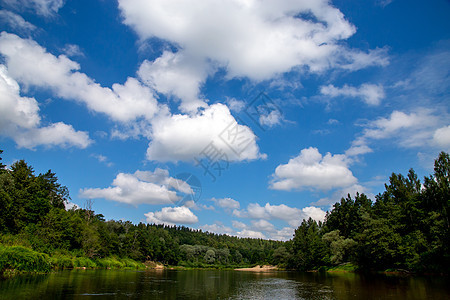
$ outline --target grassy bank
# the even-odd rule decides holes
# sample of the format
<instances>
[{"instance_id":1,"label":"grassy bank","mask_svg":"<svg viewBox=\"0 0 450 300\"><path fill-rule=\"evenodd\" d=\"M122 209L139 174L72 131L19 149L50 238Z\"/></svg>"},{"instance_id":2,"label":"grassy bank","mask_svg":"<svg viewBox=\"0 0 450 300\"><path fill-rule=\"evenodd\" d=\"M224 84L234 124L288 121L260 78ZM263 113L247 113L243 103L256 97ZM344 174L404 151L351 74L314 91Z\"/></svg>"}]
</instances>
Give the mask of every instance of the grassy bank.
<instances>
[{"instance_id":1,"label":"grassy bank","mask_svg":"<svg viewBox=\"0 0 450 300\"><path fill-rule=\"evenodd\" d=\"M50 256L46 254L37 252L29 248L21 246L6 246L0 245L0 276L6 277L17 274L24 273L47 273L53 270L72 269L92 269L96 268L101 269L143 269L147 268L145 264L126 258L111 257L91 259L86 257L71 256L58 253Z\"/></svg>"},{"instance_id":2,"label":"grassy bank","mask_svg":"<svg viewBox=\"0 0 450 300\"><path fill-rule=\"evenodd\" d=\"M331 272L354 272L358 271L358 266L351 263L344 263L337 266L326 268L325 267L324 271ZM320 268L319 271L321 271Z\"/></svg>"}]
</instances>

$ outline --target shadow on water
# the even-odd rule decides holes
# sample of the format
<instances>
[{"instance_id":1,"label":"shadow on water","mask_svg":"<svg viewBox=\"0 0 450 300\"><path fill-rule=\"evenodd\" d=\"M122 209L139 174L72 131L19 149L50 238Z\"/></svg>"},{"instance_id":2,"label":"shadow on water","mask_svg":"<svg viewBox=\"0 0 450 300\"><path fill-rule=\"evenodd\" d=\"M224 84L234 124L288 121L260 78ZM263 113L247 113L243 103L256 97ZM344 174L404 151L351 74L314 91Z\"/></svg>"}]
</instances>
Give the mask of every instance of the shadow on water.
<instances>
[{"instance_id":1,"label":"shadow on water","mask_svg":"<svg viewBox=\"0 0 450 300\"><path fill-rule=\"evenodd\" d=\"M225 270L188 270L184 271L174 270L131 271L127 270L72 270L43 275L22 275L6 280L0 281L0 299L96 299L100 298L123 299L273 299L450 299L449 277L388 276L382 275L363 276L351 273L313 273L279 272L263 273L241 272Z\"/></svg>"}]
</instances>

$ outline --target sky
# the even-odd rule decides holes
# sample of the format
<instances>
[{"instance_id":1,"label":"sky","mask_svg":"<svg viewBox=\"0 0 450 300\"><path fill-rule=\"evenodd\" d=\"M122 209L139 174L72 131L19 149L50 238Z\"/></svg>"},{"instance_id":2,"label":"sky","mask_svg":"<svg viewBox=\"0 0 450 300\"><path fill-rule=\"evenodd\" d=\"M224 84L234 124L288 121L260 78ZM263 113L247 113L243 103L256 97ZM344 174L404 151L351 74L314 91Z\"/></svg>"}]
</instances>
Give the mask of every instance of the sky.
<instances>
[{"instance_id":1,"label":"sky","mask_svg":"<svg viewBox=\"0 0 450 300\"><path fill-rule=\"evenodd\" d=\"M392 172L405 174L413 167L421 178L432 173L434 160L440 151L450 151L450 1L354 0L327 1L321 0L220 0L214 1L192 0L0 0L0 147L4 164L9 166L22 158L39 174L51 169L71 193L70 206L87 207L88 203L107 219L185 226L243 237L289 240L303 219L322 220L335 202L347 194L364 193L373 200L383 189Z\"/></svg>"}]
</instances>

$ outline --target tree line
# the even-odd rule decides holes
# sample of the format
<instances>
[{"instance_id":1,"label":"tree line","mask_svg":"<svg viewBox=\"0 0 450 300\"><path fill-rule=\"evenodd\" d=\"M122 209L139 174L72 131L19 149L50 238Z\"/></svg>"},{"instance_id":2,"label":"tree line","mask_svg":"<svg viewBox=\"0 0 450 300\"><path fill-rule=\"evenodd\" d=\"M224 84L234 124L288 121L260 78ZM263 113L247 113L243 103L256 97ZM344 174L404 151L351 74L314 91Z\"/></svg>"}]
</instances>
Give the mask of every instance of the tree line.
<instances>
[{"instance_id":1,"label":"tree line","mask_svg":"<svg viewBox=\"0 0 450 300\"><path fill-rule=\"evenodd\" d=\"M286 242L251 238L244 238L207 232L182 226L171 226L141 223L137 224L127 221L106 220L102 214L95 213L90 207L65 209L65 205L70 199L68 189L59 183L55 173L50 170L36 176L34 169L23 160L15 162L8 168L0 163L0 246L22 246L50 256L82 257L92 260L114 257L142 262L147 261L158 261L165 264L189 267L233 267L260 264L273 264L290 269L305 270L323 269L350 263L355 269L370 270L402 269L417 272L448 272L450 265L449 245L450 161L448 153L441 152L435 162L434 173L420 181L412 168L406 176L392 173L383 193L378 194L374 202L363 194L343 198L328 212L324 221L304 220L296 230L292 240Z\"/></svg>"},{"instance_id":2,"label":"tree line","mask_svg":"<svg viewBox=\"0 0 450 300\"><path fill-rule=\"evenodd\" d=\"M356 268L362 270L383 270L392 269L418 272L447 273L450 268L450 244L449 225L450 193L450 159L447 153L441 152L434 165L434 173L420 181L414 170L410 169L406 176L393 173L385 187L385 191L377 195L374 202L363 194L358 194L353 198L349 196L334 204L332 211L328 212L323 223L305 219L295 232L293 239L288 243L290 256L284 261L289 267L301 270L307 270L333 266L348 262L353 263Z\"/></svg>"},{"instance_id":3,"label":"tree line","mask_svg":"<svg viewBox=\"0 0 450 300\"><path fill-rule=\"evenodd\" d=\"M10 168L0 165L0 243L7 245L18 245L28 247L36 251L50 255L66 255L93 259L111 257L128 258L138 261L156 261L171 265L181 265L194 267L223 266L233 266L268 263L273 260L273 253L284 242L247 238L240 238L222 234L216 234L180 226L169 226L143 223L135 224L129 221L106 220L102 214L95 213L90 207L65 209L65 204L70 199L68 189L60 184L55 174L50 170L45 173L36 175L33 168L24 161L20 160L12 164Z\"/></svg>"}]
</instances>

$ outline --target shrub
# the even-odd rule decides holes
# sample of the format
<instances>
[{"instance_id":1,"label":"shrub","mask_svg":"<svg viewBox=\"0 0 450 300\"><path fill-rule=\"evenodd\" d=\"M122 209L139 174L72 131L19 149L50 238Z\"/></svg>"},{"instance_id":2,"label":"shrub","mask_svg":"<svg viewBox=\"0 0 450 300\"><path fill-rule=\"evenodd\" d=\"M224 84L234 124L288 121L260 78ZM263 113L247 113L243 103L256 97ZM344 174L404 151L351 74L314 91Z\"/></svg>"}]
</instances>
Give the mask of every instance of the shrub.
<instances>
[{"instance_id":1,"label":"shrub","mask_svg":"<svg viewBox=\"0 0 450 300\"><path fill-rule=\"evenodd\" d=\"M5 247L0 247L0 273L3 273L5 270L10 269L19 271L32 272L49 272L51 268L50 259L46 254L39 253L27 248L20 246L13 246L9 247L7 246Z\"/></svg>"}]
</instances>

